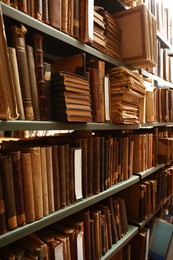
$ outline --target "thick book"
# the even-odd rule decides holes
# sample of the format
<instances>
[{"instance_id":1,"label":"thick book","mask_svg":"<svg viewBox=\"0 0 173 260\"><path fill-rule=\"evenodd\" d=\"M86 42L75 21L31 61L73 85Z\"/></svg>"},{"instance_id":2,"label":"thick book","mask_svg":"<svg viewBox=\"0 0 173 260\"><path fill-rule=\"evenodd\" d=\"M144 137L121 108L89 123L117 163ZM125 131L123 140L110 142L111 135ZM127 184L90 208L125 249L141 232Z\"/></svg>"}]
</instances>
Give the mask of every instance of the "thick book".
<instances>
[{"instance_id":1,"label":"thick book","mask_svg":"<svg viewBox=\"0 0 173 260\"><path fill-rule=\"evenodd\" d=\"M49 0L49 17L50 25L55 28L59 30L61 30L61 18L62 12L61 10L62 0Z\"/></svg>"},{"instance_id":2,"label":"thick book","mask_svg":"<svg viewBox=\"0 0 173 260\"><path fill-rule=\"evenodd\" d=\"M10 155L4 155L6 154L2 155L1 154L0 161L1 169L2 181L5 206L5 213L6 217L7 225L8 230L12 230L16 228L17 226L17 215L16 208L15 195L14 184L12 166L12 160Z\"/></svg>"},{"instance_id":3,"label":"thick book","mask_svg":"<svg viewBox=\"0 0 173 260\"><path fill-rule=\"evenodd\" d=\"M3 17L1 9L0 10L0 36L1 34L0 41L2 50L0 58L1 64L0 63L1 69L1 90L0 95L1 99L0 112L0 117L2 120L17 119L19 115L18 115L16 98L15 96L13 79L11 69L8 51L6 36L4 23L3 22Z\"/></svg>"},{"instance_id":4,"label":"thick book","mask_svg":"<svg viewBox=\"0 0 173 260\"><path fill-rule=\"evenodd\" d=\"M17 58L19 71L19 75L21 88L22 93L23 103L25 115L25 119L28 120L34 120L34 116L32 100L30 83L29 76L29 71L27 59L26 47L25 38L27 31L27 30L22 24L19 28L15 25L13 25L12 28L12 32L14 45L16 49Z\"/></svg>"}]
</instances>

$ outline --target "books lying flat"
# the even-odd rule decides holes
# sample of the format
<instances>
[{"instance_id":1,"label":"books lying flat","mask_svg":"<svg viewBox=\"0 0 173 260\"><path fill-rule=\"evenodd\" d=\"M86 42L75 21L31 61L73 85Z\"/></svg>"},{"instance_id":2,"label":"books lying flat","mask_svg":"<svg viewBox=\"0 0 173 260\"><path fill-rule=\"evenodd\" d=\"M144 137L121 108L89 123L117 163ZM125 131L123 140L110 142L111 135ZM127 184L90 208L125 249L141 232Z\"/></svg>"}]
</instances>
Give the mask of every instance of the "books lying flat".
<instances>
[{"instance_id":1,"label":"books lying flat","mask_svg":"<svg viewBox=\"0 0 173 260\"><path fill-rule=\"evenodd\" d=\"M92 120L91 110L90 87L89 83L84 77L68 72L59 71L61 72L54 72L52 75L52 86L53 108L53 114L55 120L70 121L85 122L91 122Z\"/></svg>"}]
</instances>

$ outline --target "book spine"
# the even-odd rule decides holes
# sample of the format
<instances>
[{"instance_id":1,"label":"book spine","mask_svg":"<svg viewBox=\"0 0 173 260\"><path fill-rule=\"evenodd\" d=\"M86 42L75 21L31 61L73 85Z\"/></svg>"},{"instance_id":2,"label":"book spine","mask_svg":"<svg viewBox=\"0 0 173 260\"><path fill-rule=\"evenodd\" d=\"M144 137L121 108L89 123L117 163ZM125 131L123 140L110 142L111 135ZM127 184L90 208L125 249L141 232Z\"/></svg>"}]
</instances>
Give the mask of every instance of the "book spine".
<instances>
[{"instance_id":1,"label":"book spine","mask_svg":"<svg viewBox=\"0 0 173 260\"><path fill-rule=\"evenodd\" d=\"M34 56L33 47L26 45L27 57L28 65L29 75L31 91L32 101L33 105L34 115L35 120L40 120L40 115L38 99L37 81L36 80L35 63Z\"/></svg>"},{"instance_id":2,"label":"book spine","mask_svg":"<svg viewBox=\"0 0 173 260\"><path fill-rule=\"evenodd\" d=\"M75 0L74 3L74 11L73 26L73 34L74 38L79 39L79 0Z\"/></svg>"},{"instance_id":3,"label":"book spine","mask_svg":"<svg viewBox=\"0 0 173 260\"><path fill-rule=\"evenodd\" d=\"M36 75L38 91L38 96L40 112L40 119L43 120L47 120L47 105L45 93L45 84L44 75L43 52L43 38L41 35L36 33L35 35L34 33L34 45L35 59L36 71Z\"/></svg>"},{"instance_id":4,"label":"book spine","mask_svg":"<svg viewBox=\"0 0 173 260\"><path fill-rule=\"evenodd\" d=\"M17 152L13 152L9 153L11 154L13 173L13 179L14 183L15 199L16 204L17 218L18 226L24 226L22 225L26 224L26 217L25 210L24 197L23 182L22 177L21 158L21 152L19 151L15 151Z\"/></svg>"},{"instance_id":5,"label":"book spine","mask_svg":"<svg viewBox=\"0 0 173 260\"><path fill-rule=\"evenodd\" d=\"M62 145L58 147L58 157L59 155L58 159L59 163L60 181L60 200L61 208L64 208L66 205L66 181L65 164L65 147L66 146Z\"/></svg>"},{"instance_id":6,"label":"book spine","mask_svg":"<svg viewBox=\"0 0 173 260\"><path fill-rule=\"evenodd\" d=\"M49 1L47 0L42 0L42 4L43 14L43 22L47 24L50 24L49 19Z\"/></svg>"},{"instance_id":7,"label":"book spine","mask_svg":"<svg viewBox=\"0 0 173 260\"><path fill-rule=\"evenodd\" d=\"M12 230L16 228L17 226L17 215L16 210L15 195L13 178L12 165L12 163L11 156L7 155L1 155L0 160L1 169L2 173L2 181L4 193L4 197L6 213L7 225L8 230Z\"/></svg>"},{"instance_id":8,"label":"book spine","mask_svg":"<svg viewBox=\"0 0 173 260\"><path fill-rule=\"evenodd\" d=\"M29 75L27 59L26 51L25 36L27 31L25 27L22 24L20 28L19 29L16 25L12 26L13 38L14 43L16 50L18 63L20 82L21 88L25 115L26 120L34 120L33 106L32 103L30 86Z\"/></svg>"},{"instance_id":9,"label":"book spine","mask_svg":"<svg viewBox=\"0 0 173 260\"><path fill-rule=\"evenodd\" d=\"M52 108L52 96L51 79L51 64L47 62L44 62L44 72L45 88L45 93L47 104L47 116L49 120L52 120L53 119Z\"/></svg>"},{"instance_id":10,"label":"book spine","mask_svg":"<svg viewBox=\"0 0 173 260\"><path fill-rule=\"evenodd\" d=\"M55 209L56 211L60 209L60 184L59 167L58 151L58 147L57 145L53 145L52 148L52 154L53 170L53 175L54 191L54 197Z\"/></svg>"},{"instance_id":11,"label":"book spine","mask_svg":"<svg viewBox=\"0 0 173 260\"><path fill-rule=\"evenodd\" d=\"M3 190L2 175L1 173L0 175L0 235L5 233L7 230L6 221L5 208L5 204Z\"/></svg>"},{"instance_id":12,"label":"book spine","mask_svg":"<svg viewBox=\"0 0 173 260\"><path fill-rule=\"evenodd\" d=\"M40 151L41 165L41 169L42 183L42 187L43 203L43 215L45 216L49 214L49 210L48 193L48 180L47 173L46 156L46 148L44 147L40 147Z\"/></svg>"},{"instance_id":13,"label":"book spine","mask_svg":"<svg viewBox=\"0 0 173 260\"><path fill-rule=\"evenodd\" d=\"M62 4L61 9L62 7L61 12L61 31L67 34L68 32L68 0L62 0Z\"/></svg>"},{"instance_id":14,"label":"book spine","mask_svg":"<svg viewBox=\"0 0 173 260\"><path fill-rule=\"evenodd\" d=\"M51 146L47 146L46 149L46 157L47 173L48 189L48 193L49 207L49 211L50 213L54 211L55 210L54 199L54 189L53 176L53 172L52 155L52 148Z\"/></svg>"},{"instance_id":15,"label":"book spine","mask_svg":"<svg viewBox=\"0 0 173 260\"><path fill-rule=\"evenodd\" d=\"M40 21L42 22L43 20L43 11L42 0L35 0L35 18Z\"/></svg>"},{"instance_id":16,"label":"book spine","mask_svg":"<svg viewBox=\"0 0 173 260\"><path fill-rule=\"evenodd\" d=\"M27 3L27 1L25 0L19 0L18 3L19 10L27 14L28 14Z\"/></svg>"},{"instance_id":17,"label":"book spine","mask_svg":"<svg viewBox=\"0 0 173 260\"><path fill-rule=\"evenodd\" d=\"M59 30L61 29L61 9L62 1L60 0L55 1L53 0L49 0L49 15L50 25L55 28Z\"/></svg>"}]
</instances>

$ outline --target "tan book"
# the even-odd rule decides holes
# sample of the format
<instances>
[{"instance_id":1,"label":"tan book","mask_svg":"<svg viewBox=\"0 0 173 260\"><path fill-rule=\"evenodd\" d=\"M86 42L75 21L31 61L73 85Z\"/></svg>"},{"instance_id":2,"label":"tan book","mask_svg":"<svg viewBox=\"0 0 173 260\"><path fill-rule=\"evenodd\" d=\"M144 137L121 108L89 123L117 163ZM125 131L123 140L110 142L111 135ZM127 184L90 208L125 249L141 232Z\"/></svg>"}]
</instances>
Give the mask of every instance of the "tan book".
<instances>
[{"instance_id":1,"label":"tan book","mask_svg":"<svg viewBox=\"0 0 173 260\"><path fill-rule=\"evenodd\" d=\"M54 27L59 30L61 30L61 11L62 13L61 9L62 1L60 0L49 0L49 17L50 25Z\"/></svg>"},{"instance_id":2,"label":"tan book","mask_svg":"<svg viewBox=\"0 0 173 260\"><path fill-rule=\"evenodd\" d=\"M43 204L43 214L44 216L48 214L49 214L49 208L48 191L48 183L47 168L46 151L46 147L40 147L40 152L41 168L42 184L42 188Z\"/></svg>"}]
</instances>

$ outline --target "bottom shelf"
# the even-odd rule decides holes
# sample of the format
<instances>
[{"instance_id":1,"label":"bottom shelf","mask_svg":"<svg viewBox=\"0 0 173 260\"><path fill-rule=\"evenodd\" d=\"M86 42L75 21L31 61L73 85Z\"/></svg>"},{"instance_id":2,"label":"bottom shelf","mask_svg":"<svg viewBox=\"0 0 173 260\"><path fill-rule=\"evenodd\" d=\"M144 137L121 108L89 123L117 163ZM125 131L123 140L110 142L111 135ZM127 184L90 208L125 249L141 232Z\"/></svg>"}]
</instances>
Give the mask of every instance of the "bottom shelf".
<instances>
[{"instance_id":1,"label":"bottom shelf","mask_svg":"<svg viewBox=\"0 0 173 260\"><path fill-rule=\"evenodd\" d=\"M137 227L130 225L129 225L127 234L122 238L118 241L117 242L117 243L113 245L111 249L110 248L104 256L102 256L101 260L107 260L113 256L114 255L130 241L138 232L138 227Z\"/></svg>"}]
</instances>

